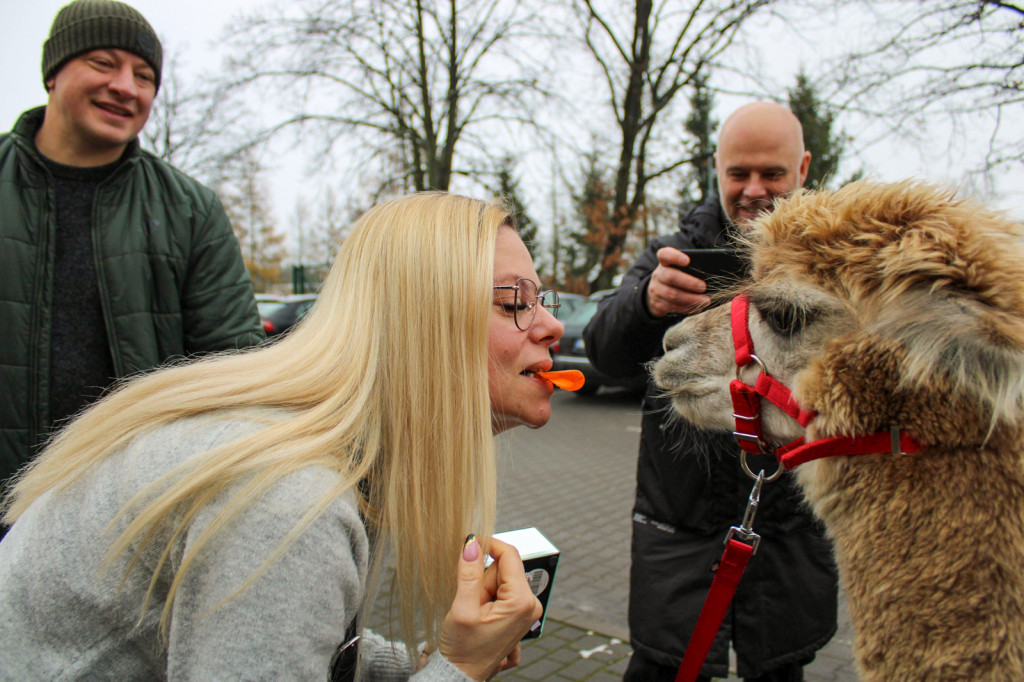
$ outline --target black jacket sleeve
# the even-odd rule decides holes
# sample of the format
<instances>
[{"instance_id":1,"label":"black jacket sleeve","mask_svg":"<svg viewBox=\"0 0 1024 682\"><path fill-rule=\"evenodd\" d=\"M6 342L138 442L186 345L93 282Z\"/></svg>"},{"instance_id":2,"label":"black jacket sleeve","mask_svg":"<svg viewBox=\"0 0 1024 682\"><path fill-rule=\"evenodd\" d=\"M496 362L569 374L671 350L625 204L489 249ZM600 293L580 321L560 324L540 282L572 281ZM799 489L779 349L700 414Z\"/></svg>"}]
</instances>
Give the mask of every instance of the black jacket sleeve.
<instances>
[{"instance_id":1,"label":"black jacket sleeve","mask_svg":"<svg viewBox=\"0 0 1024 682\"><path fill-rule=\"evenodd\" d=\"M181 305L186 353L191 354L242 348L258 344L265 338L249 275L242 257L239 244L221 202L212 192L207 192L209 203L204 208L203 218L197 227L196 243L190 254L190 265L188 277L183 288Z\"/></svg>"},{"instance_id":2,"label":"black jacket sleeve","mask_svg":"<svg viewBox=\"0 0 1024 682\"><path fill-rule=\"evenodd\" d=\"M584 330L583 336L589 359L597 369L613 377L630 377L646 372L645 364L662 355L662 339L667 329L680 320L682 316L652 317L646 307L646 294L651 275L658 265L656 252L667 245L685 252L689 249L722 246L727 222L716 195L712 195L707 201L694 209L681 220L679 232L656 239L625 275L618 289L599 304L599 309Z\"/></svg>"}]
</instances>

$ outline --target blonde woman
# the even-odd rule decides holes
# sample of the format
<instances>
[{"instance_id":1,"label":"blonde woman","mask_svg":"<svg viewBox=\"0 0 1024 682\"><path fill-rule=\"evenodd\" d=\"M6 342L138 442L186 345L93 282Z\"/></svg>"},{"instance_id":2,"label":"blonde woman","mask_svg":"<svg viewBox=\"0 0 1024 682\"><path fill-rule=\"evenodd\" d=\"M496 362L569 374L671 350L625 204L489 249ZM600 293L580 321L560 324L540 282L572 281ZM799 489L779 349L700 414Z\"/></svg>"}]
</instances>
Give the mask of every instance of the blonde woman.
<instances>
[{"instance_id":1,"label":"blonde woman","mask_svg":"<svg viewBox=\"0 0 1024 682\"><path fill-rule=\"evenodd\" d=\"M14 525L0 546L0 678L7 679L326 679L340 645L352 631L384 554L392 555L402 645L365 632L358 645L361 679L483 680L518 662L518 642L540 614L515 550L493 539L483 547L468 531L487 537L493 528L496 489L493 435L517 425L540 427L549 420L551 386L533 374L550 368L548 346L562 335L562 326L545 307L558 302L537 292L538 276L508 212L496 204L440 193L423 193L387 202L364 214L342 246L318 302L307 319L278 344L167 369L127 383L72 422L17 481L7 497L5 521ZM415 654L417 634L425 635L427 653ZM495 564L484 571L484 554L490 552Z\"/></svg>"}]
</instances>

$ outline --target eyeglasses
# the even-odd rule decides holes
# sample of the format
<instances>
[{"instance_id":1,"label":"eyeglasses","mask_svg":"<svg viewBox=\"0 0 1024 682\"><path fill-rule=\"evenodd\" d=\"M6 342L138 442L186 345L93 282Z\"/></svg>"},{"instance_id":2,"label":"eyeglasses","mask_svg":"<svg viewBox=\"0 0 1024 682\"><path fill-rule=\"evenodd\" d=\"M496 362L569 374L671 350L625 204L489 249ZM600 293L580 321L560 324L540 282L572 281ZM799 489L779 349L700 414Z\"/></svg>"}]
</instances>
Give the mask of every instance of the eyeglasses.
<instances>
[{"instance_id":1,"label":"eyeglasses","mask_svg":"<svg viewBox=\"0 0 1024 682\"><path fill-rule=\"evenodd\" d=\"M497 285L492 288L506 293L499 294L499 303L507 315L512 315L518 330L527 331L531 328L536 316L538 305L549 310L553 316L557 317L557 310L560 306L558 293L552 290L539 292L537 284L529 279L522 278L517 280L515 285Z\"/></svg>"}]
</instances>

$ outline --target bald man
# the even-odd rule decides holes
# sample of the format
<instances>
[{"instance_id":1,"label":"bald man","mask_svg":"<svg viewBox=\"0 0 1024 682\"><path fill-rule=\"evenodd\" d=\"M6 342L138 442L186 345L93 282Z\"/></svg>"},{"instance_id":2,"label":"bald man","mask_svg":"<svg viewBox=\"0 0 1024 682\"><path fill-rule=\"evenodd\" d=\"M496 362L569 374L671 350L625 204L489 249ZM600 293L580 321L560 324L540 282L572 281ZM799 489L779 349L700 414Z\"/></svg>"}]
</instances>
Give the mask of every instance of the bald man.
<instances>
[{"instance_id":1,"label":"bald man","mask_svg":"<svg viewBox=\"0 0 1024 682\"><path fill-rule=\"evenodd\" d=\"M712 566L720 559L727 530L742 520L753 481L740 470L737 445L730 435L701 431L676 417L668 401L650 384L644 399L634 512L629 617L633 656L623 679L632 682L673 682L713 578ZM605 299L583 333L589 357L598 369L612 376L630 376L644 372L644 364L661 355L663 333L683 315L696 312L709 305L705 282L676 268L689 264L688 249L730 247L733 237L762 212L773 210L773 200L804 185L810 160L799 121L787 108L773 102L755 102L737 109L723 124L715 157L719 191L681 220L679 232L655 240L627 273L615 294ZM823 529L801 503L801 496L788 473L764 487L754 528L763 538L756 555L752 558L702 671L702 680L729 675L728 647L735 649L738 674L746 680L762 682L803 681L803 668L831 638L836 630L837 574ZM750 468L774 473L777 465L770 457L749 457Z\"/></svg>"}]
</instances>

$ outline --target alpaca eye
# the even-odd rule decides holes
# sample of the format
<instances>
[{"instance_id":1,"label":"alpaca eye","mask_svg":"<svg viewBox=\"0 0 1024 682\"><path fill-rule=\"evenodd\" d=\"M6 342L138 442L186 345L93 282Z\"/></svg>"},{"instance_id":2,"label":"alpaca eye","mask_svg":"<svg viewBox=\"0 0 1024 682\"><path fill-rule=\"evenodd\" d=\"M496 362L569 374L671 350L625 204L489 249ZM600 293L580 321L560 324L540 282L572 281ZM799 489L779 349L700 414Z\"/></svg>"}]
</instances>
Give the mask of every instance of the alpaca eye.
<instances>
[{"instance_id":1,"label":"alpaca eye","mask_svg":"<svg viewBox=\"0 0 1024 682\"><path fill-rule=\"evenodd\" d=\"M794 306L781 306L771 308L763 313L763 317L773 331L778 334L784 336L792 336L801 331L805 323L806 319Z\"/></svg>"}]
</instances>

